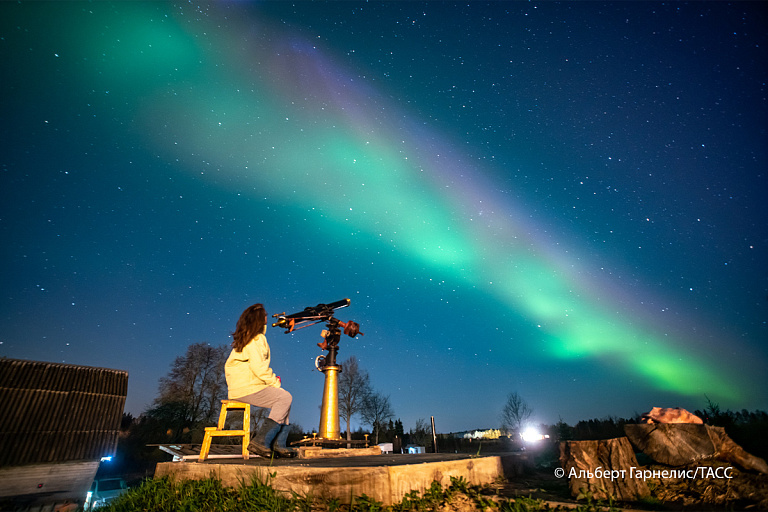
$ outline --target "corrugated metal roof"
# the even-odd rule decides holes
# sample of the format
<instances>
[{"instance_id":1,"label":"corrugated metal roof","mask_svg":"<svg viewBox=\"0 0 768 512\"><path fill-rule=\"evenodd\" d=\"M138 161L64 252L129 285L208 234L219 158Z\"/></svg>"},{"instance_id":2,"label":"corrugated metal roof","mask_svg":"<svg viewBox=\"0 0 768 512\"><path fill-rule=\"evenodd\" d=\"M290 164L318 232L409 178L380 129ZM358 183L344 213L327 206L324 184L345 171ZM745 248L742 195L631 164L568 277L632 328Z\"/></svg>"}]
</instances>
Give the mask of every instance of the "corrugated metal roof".
<instances>
[{"instance_id":1,"label":"corrugated metal roof","mask_svg":"<svg viewBox=\"0 0 768 512\"><path fill-rule=\"evenodd\" d=\"M96 460L106 455L114 455L127 392L128 372L120 370L54 363L0 358L0 466L10 466L78 460Z\"/></svg>"}]
</instances>

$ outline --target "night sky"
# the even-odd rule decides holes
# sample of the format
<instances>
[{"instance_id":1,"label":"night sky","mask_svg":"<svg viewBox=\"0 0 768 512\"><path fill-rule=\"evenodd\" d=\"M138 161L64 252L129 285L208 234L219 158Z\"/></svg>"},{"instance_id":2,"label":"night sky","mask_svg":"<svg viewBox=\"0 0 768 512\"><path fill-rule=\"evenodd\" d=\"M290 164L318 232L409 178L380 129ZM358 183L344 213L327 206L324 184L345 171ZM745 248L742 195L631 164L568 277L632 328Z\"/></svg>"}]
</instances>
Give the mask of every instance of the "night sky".
<instances>
[{"instance_id":1,"label":"night sky","mask_svg":"<svg viewBox=\"0 0 768 512\"><path fill-rule=\"evenodd\" d=\"M351 298L337 318L359 322L364 336L341 338L339 360L355 355L408 430L433 415L439 432L496 427L507 394L517 391L533 408L536 423L635 415L656 406L704 409L709 399L724 409L768 409L768 248L766 3L353 2L106 3L47 2L0 3L1 182L0 356L122 369L130 372L126 411L138 415L152 404L160 379L191 343L228 344L241 310L260 301L270 314ZM269 327L274 369L294 398L292 420L308 430L318 427L323 375L314 369L321 325L288 334Z\"/></svg>"}]
</instances>

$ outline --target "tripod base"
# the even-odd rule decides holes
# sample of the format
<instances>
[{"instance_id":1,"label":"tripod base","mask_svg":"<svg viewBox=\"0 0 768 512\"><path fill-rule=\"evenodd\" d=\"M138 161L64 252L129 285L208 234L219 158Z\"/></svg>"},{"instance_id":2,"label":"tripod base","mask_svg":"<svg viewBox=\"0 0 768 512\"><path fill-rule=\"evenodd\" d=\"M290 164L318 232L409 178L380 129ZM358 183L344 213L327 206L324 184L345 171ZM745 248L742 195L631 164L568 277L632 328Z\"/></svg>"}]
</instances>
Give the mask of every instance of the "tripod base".
<instances>
[{"instance_id":1,"label":"tripod base","mask_svg":"<svg viewBox=\"0 0 768 512\"><path fill-rule=\"evenodd\" d=\"M291 443L292 446L297 447L320 447L328 449L341 449L350 447L355 449L360 448L368 448L368 440L352 440L348 441L342 438L336 439L326 439L319 437L306 437L302 440Z\"/></svg>"}]
</instances>

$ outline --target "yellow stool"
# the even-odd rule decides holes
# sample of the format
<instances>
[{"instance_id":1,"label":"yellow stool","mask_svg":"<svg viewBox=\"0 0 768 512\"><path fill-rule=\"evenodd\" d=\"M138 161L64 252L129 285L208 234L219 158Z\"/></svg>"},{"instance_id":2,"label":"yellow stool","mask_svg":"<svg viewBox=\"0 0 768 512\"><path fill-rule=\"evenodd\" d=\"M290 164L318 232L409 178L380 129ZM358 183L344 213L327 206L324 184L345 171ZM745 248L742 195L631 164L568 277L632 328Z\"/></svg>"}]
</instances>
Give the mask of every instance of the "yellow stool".
<instances>
[{"instance_id":1,"label":"yellow stool","mask_svg":"<svg viewBox=\"0 0 768 512\"><path fill-rule=\"evenodd\" d=\"M250 442L250 404L245 403L232 400L221 400L222 406L217 427L205 427L205 434L199 457L199 461L204 461L207 459L213 437L242 436L242 453L243 459L249 459L249 455L248 446ZM229 410L243 410L243 425L242 430L225 430L225 422Z\"/></svg>"}]
</instances>

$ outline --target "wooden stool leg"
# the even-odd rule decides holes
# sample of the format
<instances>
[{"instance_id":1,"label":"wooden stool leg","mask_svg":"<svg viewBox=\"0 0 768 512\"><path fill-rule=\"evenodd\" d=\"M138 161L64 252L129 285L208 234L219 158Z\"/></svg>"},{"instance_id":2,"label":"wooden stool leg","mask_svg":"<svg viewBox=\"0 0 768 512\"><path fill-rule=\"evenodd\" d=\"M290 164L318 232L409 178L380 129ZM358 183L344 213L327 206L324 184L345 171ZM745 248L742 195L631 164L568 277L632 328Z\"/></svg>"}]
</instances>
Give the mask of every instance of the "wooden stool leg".
<instances>
[{"instance_id":1,"label":"wooden stool leg","mask_svg":"<svg viewBox=\"0 0 768 512\"><path fill-rule=\"evenodd\" d=\"M212 437L209 432L206 432L204 438L204 439L198 461L203 461L207 460L212 441Z\"/></svg>"},{"instance_id":2,"label":"wooden stool leg","mask_svg":"<svg viewBox=\"0 0 768 512\"><path fill-rule=\"evenodd\" d=\"M218 430L223 430L225 429L225 425L228 409L228 404L223 402L218 422Z\"/></svg>"},{"instance_id":3,"label":"wooden stool leg","mask_svg":"<svg viewBox=\"0 0 768 512\"><path fill-rule=\"evenodd\" d=\"M244 460L249 460L249 453L248 446L250 442L250 406L245 404L243 415L243 433L244 431L242 442L242 455Z\"/></svg>"}]
</instances>

